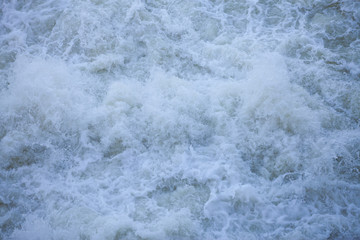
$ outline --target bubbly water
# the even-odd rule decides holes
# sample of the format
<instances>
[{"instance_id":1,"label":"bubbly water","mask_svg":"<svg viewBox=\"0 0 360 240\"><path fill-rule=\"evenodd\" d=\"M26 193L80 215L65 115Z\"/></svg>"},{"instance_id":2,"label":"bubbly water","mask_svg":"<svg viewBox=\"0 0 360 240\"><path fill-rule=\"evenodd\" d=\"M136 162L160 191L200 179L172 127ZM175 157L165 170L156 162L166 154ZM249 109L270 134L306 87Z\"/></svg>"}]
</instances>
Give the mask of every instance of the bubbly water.
<instances>
[{"instance_id":1,"label":"bubbly water","mask_svg":"<svg viewBox=\"0 0 360 240\"><path fill-rule=\"evenodd\" d=\"M360 0L35 0L0 0L0 239L273 239L360 239Z\"/></svg>"}]
</instances>

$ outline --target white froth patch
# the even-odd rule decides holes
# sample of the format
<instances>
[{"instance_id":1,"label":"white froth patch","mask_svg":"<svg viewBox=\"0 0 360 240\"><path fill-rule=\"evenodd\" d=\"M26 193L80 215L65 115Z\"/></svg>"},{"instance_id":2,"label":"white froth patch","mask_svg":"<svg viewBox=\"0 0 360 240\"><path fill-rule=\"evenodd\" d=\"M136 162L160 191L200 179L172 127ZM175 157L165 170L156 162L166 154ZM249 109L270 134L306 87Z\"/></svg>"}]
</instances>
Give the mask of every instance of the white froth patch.
<instances>
[{"instance_id":1,"label":"white froth patch","mask_svg":"<svg viewBox=\"0 0 360 240\"><path fill-rule=\"evenodd\" d=\"M1 105L2 110L15 117L19 115L26 117L30 115L33 121L39 121L40 126L58 129L65 126L65 129L78 129L81 122L87 111L88 104L93 102L91 98L83 91L84 86L79 73L70 70L64 62L52 59L45 60L41 59L29 59L21 56L15 63L14 71L16 74L5 95L2 96Z\"/></svg>"},{"instance_id":2,"label":"white froth patch","mask_svg":"<svg viewBox=\"0 0 360 240\"><path fill-rule=\"evenodd\" d=\"M103 105L98 109L99 119L102 119L101 115L106 114L107 118L97 123L103 126L102 130L103 142L108 145L117 138L121 140L125 146L130 147L136 145L142 147L159 146L163 146L167 148L172 148L177 145L184 144L191 140L198 141L204 140L209 133L208 127L206 124L206 106L205 104L206 96L200 93L193 84L165 73L158 72L153 75L151 80L145 83L141 83L129 80L114 83L109 87L109 91L104 100Z\"/></svg>"},{"instance_id":3,"label":"white froth patch","mask_svg":"<svg viewBox=\"0 0 360 240\"><path fill-rule=\"evenodd\" d=\"M276 129L280 129L291 134L301 134L314 133L320 131L320 121L318 113L311 106L313 101L306 91L299 86L290 83L285 63L281 57L275 54L258 56L254 63L253 69L249 72L247 81L244 84L245 91L243 95L244 100L243 111L243 115L248 123L255 126L255 128L272 130Z\"/></svg>"},{"instance_id":4,"label":"white froth patch","mask_svg":"<svg viewBox=\"0 0 360 240\"><path fill-rule=\"evenodd\" d=\"M55 212L50 212L48 216L51 218L39 218L39 216L29 215L26 220L21 229L15 230L11 238L18 240L25 239L38 239L43 240L51 238L56 234L56 239L76 239L89 238L97 240L106 239L110 239L134 237L130 234L134 234L133 227L135 226L133 221L125 215L103 215L85 207L73 207L66 210L60 209Z\"/></svg>"},{"instance_id":5,"label":"white froth patch","mask_svg":"<svg viewBox=\"0 0 360 240\"><path fill-rule=\"evenodd\" d=\"M10 168L27 165L44 160L41 156L49 156L50 152L48 150L54 142L60 145L63 140L57 140L55 136L75 135L87 128L86 122L90 107L95 102L85 90L86 84L82 79L81 75L67 66L63 61L52 59L48 59L20 57L16 61L13 71L15 72L14 78L6 91L3 91L0 101L0 110L2 113L2 120L8 121L9 125L5 130L5 134L0 143L1 155L7 160L5 166ZM77 142L76 137L72 137L68 142ZM13 125L15 129L9 128Z\"/></svg>"}]
</instances>

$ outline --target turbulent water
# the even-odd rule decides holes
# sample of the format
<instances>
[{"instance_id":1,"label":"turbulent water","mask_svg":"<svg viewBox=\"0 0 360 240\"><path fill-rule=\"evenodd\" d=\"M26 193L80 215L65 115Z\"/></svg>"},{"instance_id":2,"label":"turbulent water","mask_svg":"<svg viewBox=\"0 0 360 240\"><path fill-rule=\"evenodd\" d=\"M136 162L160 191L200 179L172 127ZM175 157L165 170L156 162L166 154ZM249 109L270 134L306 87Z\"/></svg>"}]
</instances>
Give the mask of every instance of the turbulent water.
<instances>
[{"instance_id":1,"label":"turbulent water","mask_svg":"<svg viewBox=\"0 0 360 240\"><path fill-rule=\"evenodd\" d=\"M360 0L354 0L114 0L0 0L0 239L237 239L360 239Z\"/></svg>"}]
</instances>

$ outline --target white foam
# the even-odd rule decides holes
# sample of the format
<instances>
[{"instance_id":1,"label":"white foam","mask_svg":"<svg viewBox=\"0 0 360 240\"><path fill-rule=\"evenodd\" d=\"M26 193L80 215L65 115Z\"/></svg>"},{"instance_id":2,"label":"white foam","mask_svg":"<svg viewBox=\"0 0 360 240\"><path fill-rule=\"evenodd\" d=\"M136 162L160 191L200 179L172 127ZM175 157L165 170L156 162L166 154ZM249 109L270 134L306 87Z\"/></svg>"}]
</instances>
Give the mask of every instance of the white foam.
<instances>
[{"instance_id":1,"label":"white foam","mask_svg":"<svg viewBox=\"0 0 360 240\"><path fill-rule=\"evenodd\" d=\"M279 1L275 2L253 1L93 1L14 1L1 3L0 22L1 86L0 99L0 238L9 239L297 239L354 239L360 235L359 146L359 103L358 65L359 7L352 1Z\"/></svg>"}]
</instances>

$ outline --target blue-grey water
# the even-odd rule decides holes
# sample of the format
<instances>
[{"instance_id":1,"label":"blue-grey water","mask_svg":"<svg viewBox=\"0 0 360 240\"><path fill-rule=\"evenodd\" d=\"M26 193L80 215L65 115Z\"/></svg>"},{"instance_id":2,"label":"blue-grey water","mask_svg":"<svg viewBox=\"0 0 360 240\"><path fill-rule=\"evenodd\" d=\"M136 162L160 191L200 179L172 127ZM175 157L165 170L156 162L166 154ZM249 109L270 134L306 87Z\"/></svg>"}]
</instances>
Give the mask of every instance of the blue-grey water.
<instances>
[{"instance_id":1,"label":"blue-grey water","mask_svg":"<svg viewBox=\"0 0 360 240\"><path fill-rule=\"evenodd\" d=\"M360 239L360 0L48 0L0 0L0 239L34 240L105 239Z\"/></svg>"}]
</instances>

